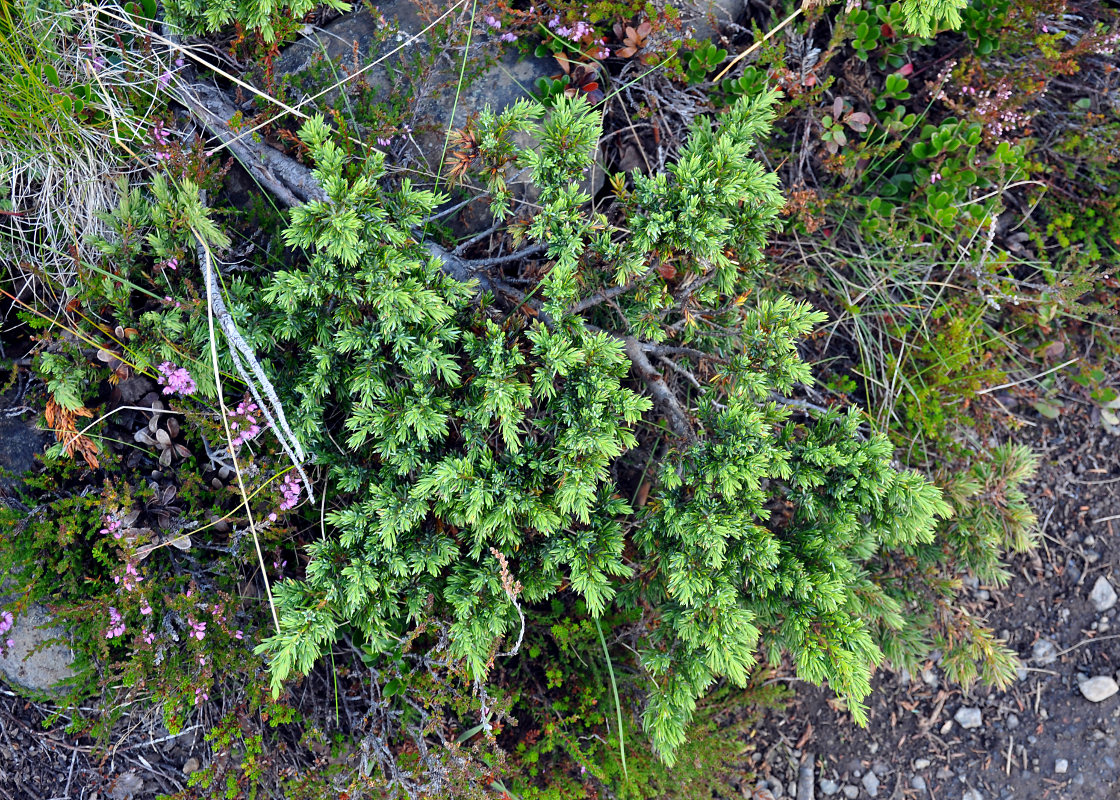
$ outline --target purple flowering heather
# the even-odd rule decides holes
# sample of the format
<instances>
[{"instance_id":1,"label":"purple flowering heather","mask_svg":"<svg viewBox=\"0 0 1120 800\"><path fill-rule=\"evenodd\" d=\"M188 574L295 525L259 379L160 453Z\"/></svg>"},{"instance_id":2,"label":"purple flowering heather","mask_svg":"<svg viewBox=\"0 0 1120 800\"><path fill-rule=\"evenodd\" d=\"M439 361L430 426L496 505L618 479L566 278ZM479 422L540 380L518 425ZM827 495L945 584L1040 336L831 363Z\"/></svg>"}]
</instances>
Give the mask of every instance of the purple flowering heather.
<instances>
[{"instance_id":1,"label":"purple flowering heather","mask_svg":"<svg viewBox=\"0 0 1120 800\"><path fill-rule=\"evenodd\" d=\"M197 384L185 368L175 366L170 362L165 361L157 368L159 372L158 383L164 386L163 395L177 394L184 396L192 395L197 389Z\"/></svg>"}]
</instances>

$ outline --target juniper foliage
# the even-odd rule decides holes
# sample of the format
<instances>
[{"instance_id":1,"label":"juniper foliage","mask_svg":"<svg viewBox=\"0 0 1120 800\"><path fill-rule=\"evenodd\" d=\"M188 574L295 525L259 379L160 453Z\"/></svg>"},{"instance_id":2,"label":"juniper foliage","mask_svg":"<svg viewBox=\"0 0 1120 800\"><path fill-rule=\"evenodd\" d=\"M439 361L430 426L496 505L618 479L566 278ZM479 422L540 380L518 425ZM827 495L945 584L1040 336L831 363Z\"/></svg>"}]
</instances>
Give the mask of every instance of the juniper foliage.
<instances>
[{"instance_id":1,"label":"juniper foliage","mask_svg":"<svg viewBox=\"0 0 1120 800\"><path fill-rule=\"evenodd\" d=\"M479 117L474 158L500 191L509 170L526 170L540 190L537 210L509 209L512 193L495 192L497 212L530 216L526 236L545 247L538 284L524 296L493 272L485 275L490 292L450 277L447 260L422 241L423 221L445 198L404 181L390 188L377 152L354 171L321 118L301 130L329 199L294 210L285 239L308 254L306 265L275 274L266 288L256 332L290 344L298 366L289 396L296 433L329 470L325 534L309 546L306 574L277 587L281 632L267 642L275 684L310 667L345 632L377 651L429 617L449 619L452 652L480 682L537 604L557 595L579 598L596 619L613 610L642 610L633 642L652 684L643 722L657 750L670 764L700 697L721 678L743 685L760 656L775 663L788 652L802 678L831 685L863 720L870 670L883 659L884 632L902 632L909 623L902 602L879 579L872 565L892 552L931 546L936 523L950 508L924 477L893 468L887 438L863 432L856 411L809 414L781 400L812 377L796 348L823 317L804 304L759 293L754 279L782 201L773 175L751 158L753 142L769 130L775 94L742 100L714 126L699 120L677 161L665 173L617 183L617 215L590 212L584 179L602 124L585 100L562 98L547 112L526 103ZM504 137L529 130L541 146L517 156Z\"/></svg>"}]
</instances>

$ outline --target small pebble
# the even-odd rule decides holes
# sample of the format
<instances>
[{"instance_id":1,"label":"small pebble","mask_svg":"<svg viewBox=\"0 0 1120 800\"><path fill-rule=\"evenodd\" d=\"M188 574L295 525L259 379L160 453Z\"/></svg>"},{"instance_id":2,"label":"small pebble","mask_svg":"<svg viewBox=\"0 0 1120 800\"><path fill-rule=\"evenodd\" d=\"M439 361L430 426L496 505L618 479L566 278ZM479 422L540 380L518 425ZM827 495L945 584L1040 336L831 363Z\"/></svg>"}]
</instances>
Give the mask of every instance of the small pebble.
<instances>
[{"instance_id":1,"label":"small pebble","mask_svg":"<svg viewBox=\"0 0 1120 800\"><path fill-rule=\"evenodd\" d=\"M981 794L978 790L969 788L965 791L962 796L962 800L985 800Z\"/></svg>"},{"instance_id":2,"label":"small pebble","mask_svg":"<svg viewBox=\"0 0 1120 800\"><path fill-rule=\"evenodd\" d=\"M976 594L978 600L983 601L988 601L990 598L990 592L987 590L979 590Z\"/></svg>"},{"instance_id":3,"label":"small pebble","mask_svg":"<svg viewBox=\"0 0 1120 800\"><path fill-rule=\"evenodd\" d=\"M1069 764L1067 759L1060 758L1056 760L1054 770L1056 774L1066 774L1068 770Z\"/></svg>"},{"instance_id":4,"label":"small pebble","mask_svg":"<svg viewBox=\"0 0 1120 800\"><path fill-rule=\"evenodd\" d=\"M1006 722L1008 730L1014 730L1019 727L1020 721L1016 714L1013 713L1008 715Z\"/></svg>"},{"instance_id":5,"label":"small pebble","mask_svg":"<svg viewBox=\"0 0 1120 800\"><path fill-rule=\"evenodd\" d=\"M919 758L913 762L913 766L915 770L922 770L928 768L932 762L928 759L923 758Z\"/></svg>"},{"instance_id":6,"label":"small pebble","mask_svg":"<svg viewBox=\"0 0 1120 800\"><path fill-rule=\"evenodd\" d=\"M925 779L921 776L914 776L911 780L910 784L912 788L920 792L924 792L927 788Z\"/></svg>"},{"instance_id":7,"label":"small pebble","mask_svg":"<svg viewBox=\"0 0 1120 800\"><path fill-rule=\"evenodd\" d=\"M201 767L198 759L194 757L190 757L184 764L182 768L183 774L188 776L199 771Z\"/></svg>"},{"instance_id":8,"label":"small pebble","mask_svg":"<svg viewBox=\"0 0 1120 800\"><path fill-rule=\"evenodd\" d=\"M756 794L761 794L760 790L764 790L769 791L771 797L777 800L783 796L784 792L784 788L781 782L771 776L760 781L756 786L755 790Z\"/></svg>"},{"instance_id":9,"label":"small pebble","mask_svg":"<svg viewBox=\"0 0 1120 800\"><path fill-rule=\"evenodd\" d=\"M872 797L876 797L880 787L880 781L874 771L868 771L863 777L861 781L868 794Z\"/></svg>"},{"instance_id":10,"label":"small pebble","mask_svg":"<svg viewBox=\"0 0 1120 800\"><path fill-rule=\"evenodd\" d=\"M1084 697L1091 702L1098 703L1103 701L1115 695L1120 689L1115 680L1107 676L1096 676L1080 684L1080 690Z\"/></svg>"},{"instance_id":11,"label":"small pebble","mask_svg":"<svg viewBox=\"0 0 1120 800\"><path fill-rule=\"evenodd\" d=\"M946 781L955 777L955 773L950 769L946 767L941 767L936 774L936 778L940 781Z\"/></svg>"},{"instance_id":12,"label":"small pebble","mask_svg":"<svg viewBox=\"0 0 1120 800\"><path fill-rule=\"evenodd\" d=\"M954 716L954 720L966 730L980 727L983 723L981 710L977 708L967 707L960 707Z\"/></svg>"},{"instance_id":13,"label":"small pebble","mask_svg":"<svg viewBox=\"0 0 1120 800\"><path fill-rule=\"evenodd\" d=\"M852 785L846 785L842 787L842 794L849 800L855 800L858 796L859 792L858 788Z\"/></svg>"},{"instance_id":14,"label":"small pebble","mask_svg":"<svg viewBox=\"0 0 1120 800\"><path fill-rule=\"evenodd\" d=\"M943 736L947 735L952 730L953 724L953 720L947 720L941 727L939 732Z\"/></svg>"},{"instance_id":15,"label":"small pebble","mask_svg":"<svg viewBox=\"0 0 1120 800\"><path fill-rule=\"evenodd\" d=\"M1052 642L1046 639L1040 639L1034 643L1032 650L1032 660L1041 665L1051 664L1058 659L1058 651L1056 645Z\"/></svg>"},{"instance_id":16,"label":"small pebble","mask_svg":"<svg viewBox=\"0 0 1120 800\"><path fill-rule=\"evenodd\" d=\"M1117 594L1108 579L1103 575L1097 578L1089 595L1089 599L1095 609L1099 612L1104 612L1109 610L1115 606L1117 602Z\"/></svg>"},{"instance_id":17,"label":"small pebble","mask_svg":"<svg viewBox=\"0 0 1120 800\"><path fill-rule=\"evenodd\" d=\"M822 778L819 782L818 785L822 793L826 796L832 796L836 794L840 791L840 785L834 781Z\"/></svg>"}]
</instances>

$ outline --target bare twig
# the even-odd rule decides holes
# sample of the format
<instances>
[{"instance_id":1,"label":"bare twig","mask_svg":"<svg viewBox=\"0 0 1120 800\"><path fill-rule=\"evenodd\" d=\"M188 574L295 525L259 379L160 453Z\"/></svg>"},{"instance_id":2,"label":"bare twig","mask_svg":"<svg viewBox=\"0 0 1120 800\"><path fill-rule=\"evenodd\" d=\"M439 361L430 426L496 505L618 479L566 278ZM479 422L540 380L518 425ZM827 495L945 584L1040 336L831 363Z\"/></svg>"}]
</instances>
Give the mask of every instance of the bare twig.
<instances>
[{"instance_id":1,"label":"bare twig","mask_svg":"<svg viewBox=\"0 0 1120 800\"><path fill-rule=\"evenodd\" d=\"M671 429L680 436L690 441L696 436L688 416L676 396L670 389L661 375L650 362L640 342L632 336L622 338L625 352L630 359L638 376L642 379L653 398L661 407L667 418Z\"/></svg>"}]
</instances>

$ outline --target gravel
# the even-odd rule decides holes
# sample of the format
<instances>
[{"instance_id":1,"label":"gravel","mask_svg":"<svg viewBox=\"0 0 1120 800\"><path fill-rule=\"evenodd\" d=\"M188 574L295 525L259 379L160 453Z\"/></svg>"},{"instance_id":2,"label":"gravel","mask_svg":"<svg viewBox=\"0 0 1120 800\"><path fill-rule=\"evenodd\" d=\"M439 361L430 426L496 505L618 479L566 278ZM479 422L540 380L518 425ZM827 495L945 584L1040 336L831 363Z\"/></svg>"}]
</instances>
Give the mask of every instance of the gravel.
<instances>
[{"instance_id":1,"label":"gravel","mask_svg":"<svg viewBox=\"0 0 1120 800\"><path fill-rule=\"evenodd\" d=\"M1032 660L1038 664L1043 665L1047 665L1056 661L1058 657L1058 650L1055 644L1049 640L1045 639L1040 639L1034 643L1032 650Z\"/></svg>"},{"instance_id":2,"label":"gravel","mask_svg":"<svg viewBox=\"0 0 1120 800\"><path fill-rule=\"evenodd\" d=\"M1054 770L1055 774L1064 774L1068 771L1069 763L1067 759L1060 758L1056 760Z\"/></svg>"},{"instance_id":3,"label":"gravel","mask_svg":"<svg viewBox=\"0 0 1120 800\"><path fill-rule=\"evenodd\" d=\"M840 791L840 785L832 780L823 778L819 781L818 786L822 794L826 796L832 796L836 794Z\"/></svg>"},{"instance_id":4,"label":"gravel","mask_svg":"<svg viewBox=\"0 0 1120 800\"><path fill-rule=\"evenodd\" d=\"M981 709L970 707L960 707L954 716L954 720L965 730L981 727L983 723L982 714Z\"/></svg>"},{"instance_id":5,"label":"gravel","mask_svg":"<svg viewBox=\"0 0 1120 800\"><path fill-rule=\"evenodd\" d=\"M858 796L859 790L856 786L850 785L846 785L842 787L842 794L849 800L855 800Z\"/></svg>"},{"instance_id":6,"label":"gravel","mask_svg":"<svg viewBox=\"0 0 1120 800\"><path fill-rule=\"evenodd\" d=\"M1113 678L1106 676L1097 676L1087 680L1080 684L1080 690L1083 696L1091 702L1098 703L1103 701L1115 695L1120 689L1116 682Z\"/></svg>"},{"instance_id":7,"label":"gravel","mask_svg":"<svg viewBox=\"0 0 1120 800\"><path fill-rule=\"evenodd\" d=\"M1089 595L1089 599L1097 612L1104 612L1109 610L1115 606L1117 602L1117 594L1107 578L1102 575L1096 581Z\"/></svg>"},{"instance_id":8,"label":"gravel","mask_svg":"<svg viewBox=\"0 0 1120 800\"><path fill-rule=\"evenodd\" d=\"M869 771L863 776L861 781L864 788L871 797L876 797L878 794L880 786L880 780L874 771Z\"/></svg>"}]
</instances>

